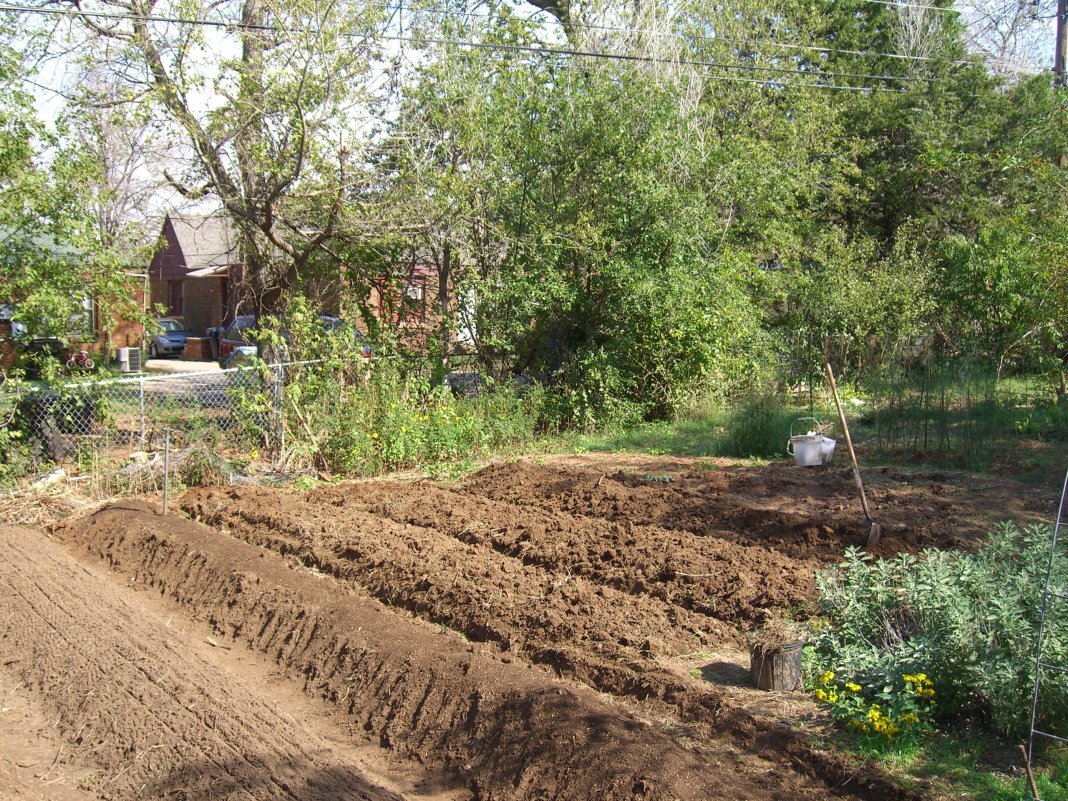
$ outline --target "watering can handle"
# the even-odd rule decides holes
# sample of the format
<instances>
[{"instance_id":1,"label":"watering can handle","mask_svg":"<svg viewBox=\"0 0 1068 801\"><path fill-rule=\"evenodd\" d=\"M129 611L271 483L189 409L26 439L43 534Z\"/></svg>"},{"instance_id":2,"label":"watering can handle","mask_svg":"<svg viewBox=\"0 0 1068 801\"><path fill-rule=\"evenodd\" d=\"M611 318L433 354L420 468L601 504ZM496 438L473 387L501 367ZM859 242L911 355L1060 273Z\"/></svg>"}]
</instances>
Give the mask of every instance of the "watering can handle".
<instances>
[{"instance_id":1,"label":"watering can handle","mask_svg":"<svg viewBox=\"0 0 1068 801\"><path fill-rule=\"evenodd\" d=\"M814 429L822 433L823 428L818 419L811 417L801 417L791 421L790 432L790 437L794 437L794 427L797 422L808 420L816 424Z\"/></svg>"}]
</instances>

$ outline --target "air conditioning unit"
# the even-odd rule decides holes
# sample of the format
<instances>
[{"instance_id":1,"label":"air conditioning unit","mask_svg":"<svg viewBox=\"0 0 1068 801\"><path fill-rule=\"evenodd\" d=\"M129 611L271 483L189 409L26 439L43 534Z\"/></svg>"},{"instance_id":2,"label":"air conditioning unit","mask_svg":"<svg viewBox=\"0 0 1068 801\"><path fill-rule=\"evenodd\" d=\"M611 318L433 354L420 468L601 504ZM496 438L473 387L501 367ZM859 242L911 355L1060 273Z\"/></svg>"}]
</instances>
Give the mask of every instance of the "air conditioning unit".
<instances>
[{"instance_id":1,"label":"air conditioning unit","mask_svg":"<svg viewBox=\"0 0 1068 801\"><path fill-rule=\"evenodd\" d=\"M140 373L142 370L142 350L138 347L130 347L128 348L119 348L118 353L119 368L121 373Z\"/></svg>"}]
</instances>

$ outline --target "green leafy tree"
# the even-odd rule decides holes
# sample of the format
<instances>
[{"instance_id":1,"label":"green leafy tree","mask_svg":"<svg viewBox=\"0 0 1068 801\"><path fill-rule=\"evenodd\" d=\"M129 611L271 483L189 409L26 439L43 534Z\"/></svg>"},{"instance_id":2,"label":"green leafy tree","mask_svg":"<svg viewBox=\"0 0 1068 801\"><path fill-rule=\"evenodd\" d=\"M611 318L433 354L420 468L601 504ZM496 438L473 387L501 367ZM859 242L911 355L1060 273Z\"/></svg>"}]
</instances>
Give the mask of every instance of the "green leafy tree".
<instances>
[{"instance_id":1,"label":"green leafy tree","mask_svg":"<svg viewBox=\"0 0 1068 801\"><path fill-rule=\"evenodd\" d=\"M21 53L9 47L0 47L0 150L0 305L33 336L87 336L89 304L95 303L103 314L113 309L135 318L138 313L120 255L102 242L89 209L88 187L96 181L100 167L86 152L65 140L63 130L49 130L37 117L33 99L23 85L26 74Z\"/></svg>"},{"instance_id":2,"label":"green leafy tree","mask_svg":"<svg viewBox=\"0 0 1068 801\"><path fill-rule=\"evenodd\" d=\"M95 37L99 55L121 79L148 90L148 96L183 147L188 161L180 174L166 174L170 186L192 201L210 197L220 204L239 230L246 269L240 287L254 310L279 310L286 296L319 267L337 267L337 259L323 259L341 230L340 220L346 202L373 181L359 158L373 114L367 82L377 47L372 41L382 9L345 3L320 4L311 0L238 0L221 3L173 3L154 0L108 0L100 6L115 16L105 19L81 13L79 36L87 30ZM207 25L166 22L171 17Z\"/></svg>"}]
</instances>

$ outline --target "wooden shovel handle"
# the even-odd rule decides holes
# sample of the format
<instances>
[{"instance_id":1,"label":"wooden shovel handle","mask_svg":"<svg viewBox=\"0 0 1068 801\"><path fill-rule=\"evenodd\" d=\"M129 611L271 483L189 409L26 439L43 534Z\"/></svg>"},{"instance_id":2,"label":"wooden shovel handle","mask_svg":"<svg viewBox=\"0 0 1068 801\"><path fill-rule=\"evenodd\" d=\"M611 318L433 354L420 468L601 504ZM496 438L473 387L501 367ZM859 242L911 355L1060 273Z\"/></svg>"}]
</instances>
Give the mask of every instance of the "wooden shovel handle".
<instances>
[{"instance_id":1,"label":"wooden shovel handle","mask_svg":"<svg viewBox=\"0 0 1068 801\"><path fill-rule=\"evenodd\" d=\"M870 513L858 463L843 408L841 402L836 382L831 365L827 362L825 368L833 394L839 418L850 454L855 481L860 493L864 514L869 523L875 522Z\"/></svg>"}]
</instances>

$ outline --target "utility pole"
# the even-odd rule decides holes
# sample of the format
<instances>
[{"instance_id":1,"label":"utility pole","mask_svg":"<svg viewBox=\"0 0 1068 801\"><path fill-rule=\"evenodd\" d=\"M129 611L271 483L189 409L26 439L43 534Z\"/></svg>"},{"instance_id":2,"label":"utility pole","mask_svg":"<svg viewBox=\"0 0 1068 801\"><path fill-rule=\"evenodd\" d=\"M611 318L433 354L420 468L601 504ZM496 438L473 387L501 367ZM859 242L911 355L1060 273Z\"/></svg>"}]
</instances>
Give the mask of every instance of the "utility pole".
<instances>
[{"instance_id":1,"label":"utility pole","mask_svg":"<svg viewBox=\"0 0 1068 801\"><path fill-rule=\"evenodd\" d=\"M1054 69L1054 82L1056 87L1061 88L1068 86L1068 76L1066 76L1066 63L1068 63L1068 0L1058 0L1056 20L1057 18Z\"/></svg>"},{"instance_id":2,"label":"utility pole","mask_svg":"<svg viewBox=\"0 0 1068 801\"><path fill-rule=\"evenodd\" d=\"M1061 89L1068 87L1068 75L1066 75L1066 64L1068 64L1068 0L1058 0L1056 20L1056 34L1054 62L1054 87ZM1056 164L1062 168L1068 168L1068 153L1062 152L1057 159Z\"/></svg>"}]
</instances>

